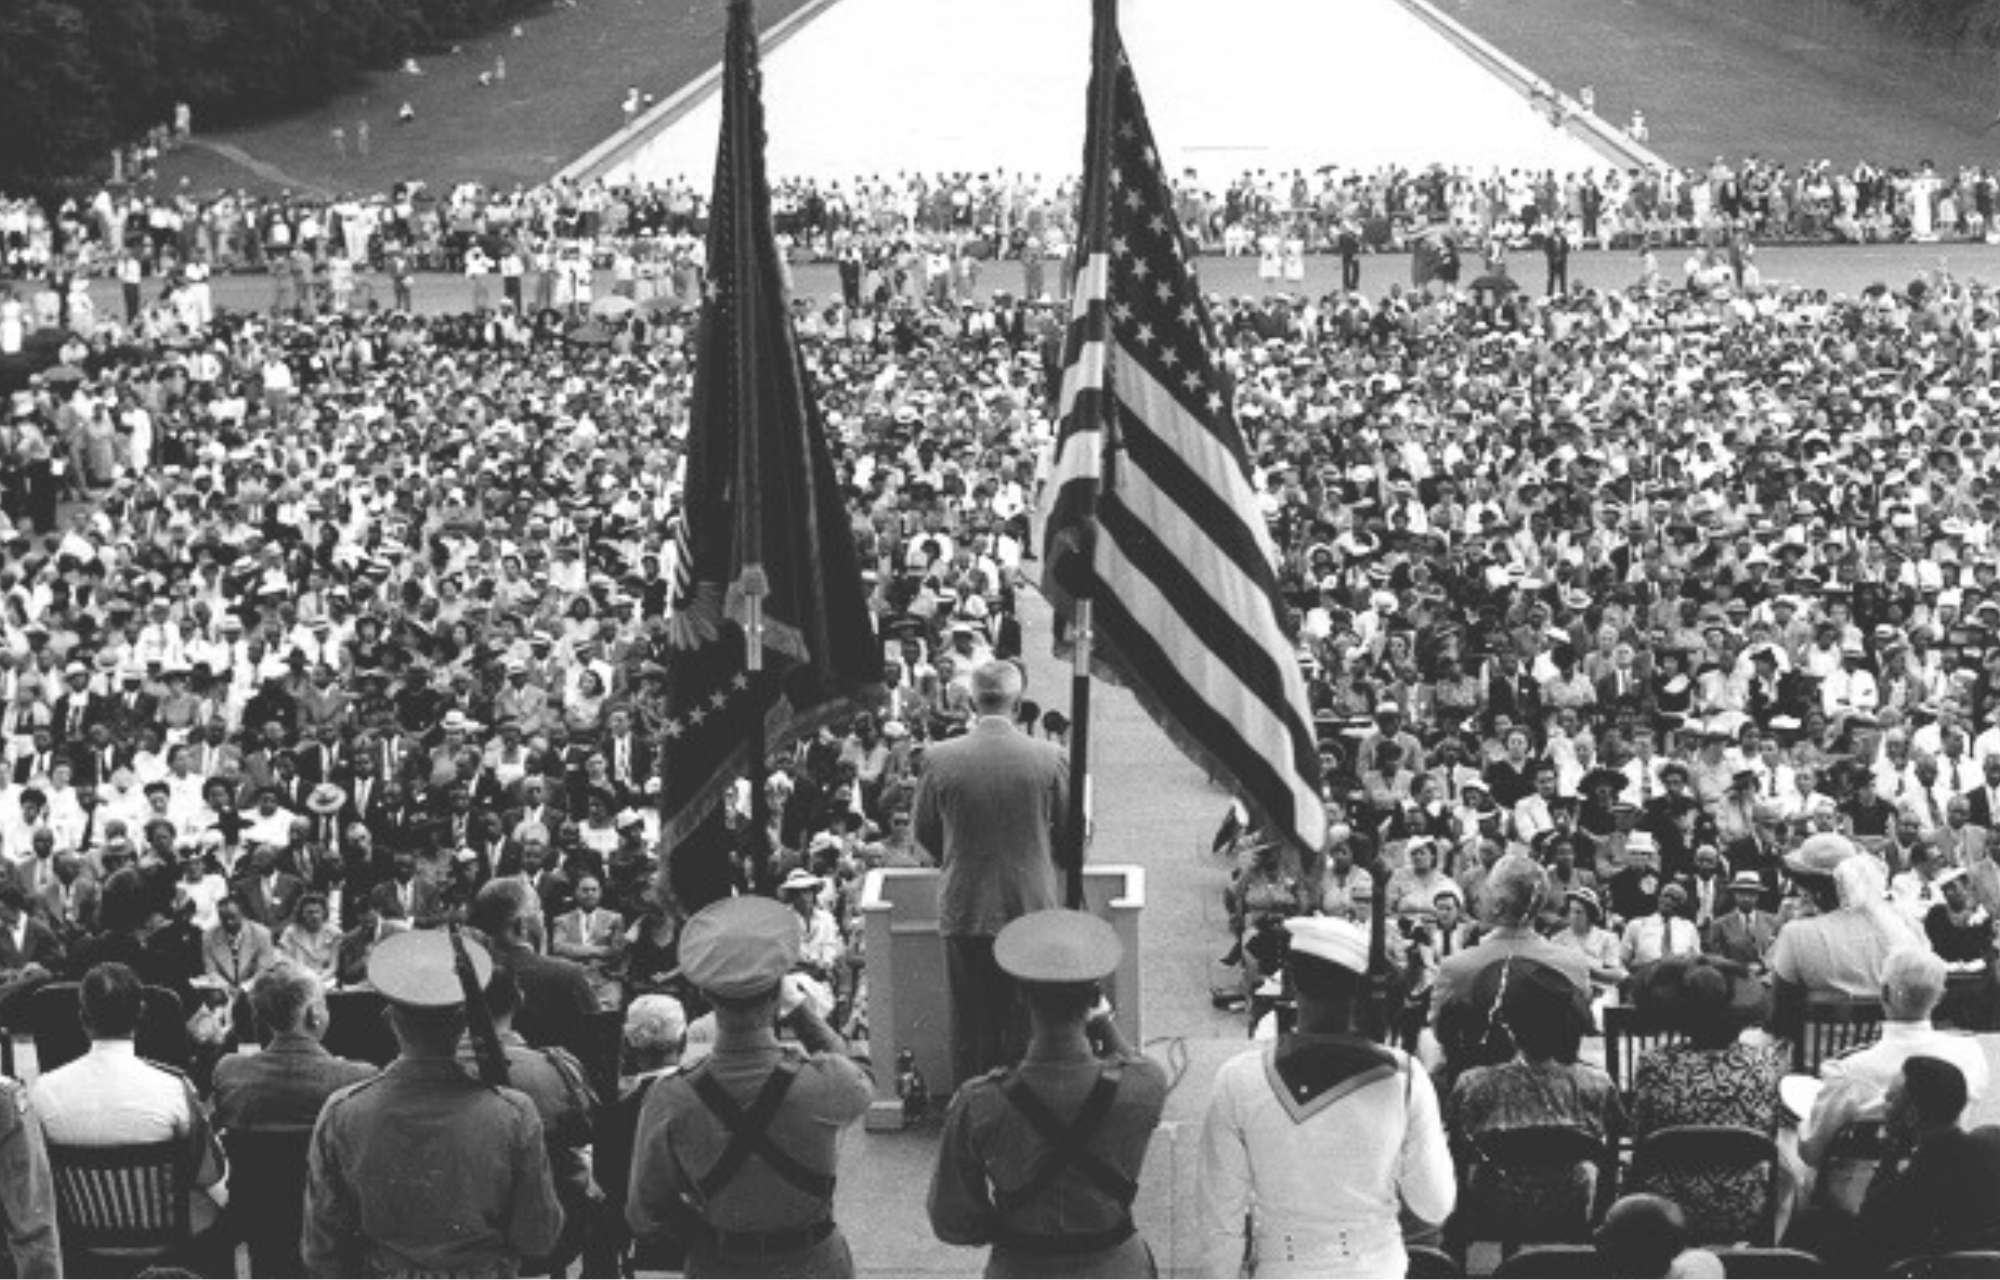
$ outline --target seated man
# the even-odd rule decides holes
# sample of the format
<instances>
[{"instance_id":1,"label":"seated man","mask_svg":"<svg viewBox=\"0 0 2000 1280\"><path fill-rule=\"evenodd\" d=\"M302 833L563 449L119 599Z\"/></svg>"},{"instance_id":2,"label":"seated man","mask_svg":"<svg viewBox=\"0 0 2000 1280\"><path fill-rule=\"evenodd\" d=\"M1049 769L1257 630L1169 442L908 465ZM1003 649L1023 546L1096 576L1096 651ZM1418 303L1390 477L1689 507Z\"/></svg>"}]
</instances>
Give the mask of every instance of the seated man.
<instances>
[{"instance_id":1,"label":"seated man","mask_svg":"<svg viewBox=\"0 0 2000 1280\"><path fill-rule=\"evenodd\" d=\"M552 955L580 963L602 1009L616 1009L621 1003L620 971L625 943L626 923L617 912L602 908L602 882L594 873L579 876L575 885L576 908L555 918L549 939Z\"/></svg>"},{"instance_id":2,"label":"seated man","mask_svg":"<svg viewBox=\"0 0 2000 1280\"><path fill-rule=\"evenodd\" d=\"M222 1179L225 1159L191 1081L183 1075L137 1057L134 1041L143 1010L143 987L137 974L128 966L111 961L91 968L81 982L81 1021L92 1042L87 1055L40 1077L30 1091L32 1108L39 1116L50 1146L108 1147L184 1141L193 1184L190 1194L190 1215L197 1238L183 1264L204 1275L230 1274L231 1245L212 1229L218 1220L218 1207L207 1191Z\"/></svg>"},{"instance_id":3,"label":"seated man","mask_svg":"<svg viewBox=\"0 0 2000 1280\"><path fill-rule=\"evenodd\" d=\"M1885 1123L1891 1153L1873 1181L1863 1206L1857 1238L1875 1266L1882 1267L1907 1257L2000 1247L2000 1199L1993 1190L2000 1182L2000 1127L1984 1126L1968 1132L1960 1126L1968 1101L1967 1079L1957 1066L1938 1057L1915 1056L1903 1063L1899 1078L1889 1087Z\"/></svg>"},{"instance_id":4,"label":"seated man","mask_svg":"<svg viewBox=\"0 0 2000 1280\"><path fill-rule=\"evenodd\" d=\"M258 1054L229 1054L215 1066L213 1119L217 1127L225 1131L253 1127L312 1126L327 1098L338 1089L376 1075L374 1066L333 1056L320 1044L328 1026L328 1007L321 985L312 972L282 961L253 982L249 1002L259 1025L271 1038Z\"/></svg>"}]
</instances>

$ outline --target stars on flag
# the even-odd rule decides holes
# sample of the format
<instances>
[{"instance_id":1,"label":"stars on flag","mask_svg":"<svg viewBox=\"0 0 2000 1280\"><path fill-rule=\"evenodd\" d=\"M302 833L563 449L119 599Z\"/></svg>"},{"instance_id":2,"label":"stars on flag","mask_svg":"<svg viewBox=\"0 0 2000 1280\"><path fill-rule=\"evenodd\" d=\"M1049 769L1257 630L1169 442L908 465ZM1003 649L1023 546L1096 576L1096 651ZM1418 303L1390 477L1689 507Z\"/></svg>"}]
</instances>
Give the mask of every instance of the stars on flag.
<instances>
[{"instance_id":1,"label":"stars on flag","mask_svg":"<svg viewBox=\"0 0 2000 1280\"><path fill-rule=\"evenodd\" d=\"M702 703L698 703L682 717L669 719L662 730L668 739L680 739L712 716L720 716L727 708L734 693L748 690L750 683L748 673L738 673L731 679L727 688L719 688L710 694Z\"/></svg>"},{"instance_id":2,"label":"stars on flag","mask_svg":"<svg viewBox=\"0 0 2000 1280\"><path fill-rule=\"evenodd\" d=\"M1116 86L1115 127L1110 153L1111 180L1117 191L1108 204L1106 235L1113 259L1109 304L1113 338L1121 353L1145 369L1192 414L1208 418L1228 411L1208 345L1209 325L1196 282L1190 272L1173 194L1167 182L1128 64L1121 56Z\"/></svg>"}]
</instances>

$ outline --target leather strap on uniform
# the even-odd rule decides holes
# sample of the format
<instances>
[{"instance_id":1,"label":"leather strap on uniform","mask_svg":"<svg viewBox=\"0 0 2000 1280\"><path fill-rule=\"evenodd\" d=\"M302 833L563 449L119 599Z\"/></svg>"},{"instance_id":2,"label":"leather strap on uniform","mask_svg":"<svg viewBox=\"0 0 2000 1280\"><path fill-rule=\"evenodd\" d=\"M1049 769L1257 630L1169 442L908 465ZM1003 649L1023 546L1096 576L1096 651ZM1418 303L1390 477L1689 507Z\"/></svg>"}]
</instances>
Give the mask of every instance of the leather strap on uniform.
<instances>
[{"instance_id":1,"label":"leather strap on uniform","mask_svg":"<svg viewBox=\"0 0 2000 1280\"><path fill-rule=\"evenodd\" d=\"M732 1136L722 1155L709 1172L694 1183L703 1200L710 1200L732 1183L752 1154L759 1157L777 1174L803 1193L824 1199L832 1196L836 1183L834 1176L816 1171L799 1162L769 1140L768 1129L800 1071L797 1061L789 1057L779 1060L746 1113L707 1070L694 1074L691 1084L700 1100Z\"/></svg>"},{"instance_id":2,"label":"leather strap on uniform","mask_svg":"<svg viewBox=\"0 0 2000 1280\"><path fill-rule=\"evenodd\" d=\"M1073 1119L1065 1123L1013 1072L1000 1084L1003 1095L1050 1147L1025 1183L1013 1189L994 1188L995 1208L1004 1218L1048 1191L1065 1171L1072 1170L1127 1210L1138 1193L1136 1181L1103 1162L1087 1147L1107 1117L1116 1098L1123 1068L1115 1062L1105 1067Z\"/></svg>"}]
</instances>

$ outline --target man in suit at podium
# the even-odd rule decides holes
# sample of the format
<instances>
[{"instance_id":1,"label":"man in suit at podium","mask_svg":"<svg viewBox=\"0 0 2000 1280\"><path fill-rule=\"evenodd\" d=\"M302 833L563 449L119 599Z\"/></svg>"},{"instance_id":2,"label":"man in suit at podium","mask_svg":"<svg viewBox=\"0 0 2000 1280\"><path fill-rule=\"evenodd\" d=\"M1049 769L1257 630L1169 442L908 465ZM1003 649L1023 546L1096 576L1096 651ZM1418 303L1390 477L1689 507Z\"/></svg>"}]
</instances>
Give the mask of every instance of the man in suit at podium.
<instances>
[{"instance_id":1,"label":"man in suit at podium","mask_svg":"<svg viewBox=\"0 0 2000 1280\"><path fill-rule=\"evenodd\" d=\"M970 681L977 718L967 733L931 748L915 799L915 839L940 865L939 926L944 939L951 1004L953 1084L1018 1060L1026 1046L1012 985L993 960L994 938L1013 918L1062 905L1055 854L1070 797L1068 758L1056 745L1027 737L1015 724L1025 681L1019 665L996 659L975 668Z\"/></svg>"}]
</instances>

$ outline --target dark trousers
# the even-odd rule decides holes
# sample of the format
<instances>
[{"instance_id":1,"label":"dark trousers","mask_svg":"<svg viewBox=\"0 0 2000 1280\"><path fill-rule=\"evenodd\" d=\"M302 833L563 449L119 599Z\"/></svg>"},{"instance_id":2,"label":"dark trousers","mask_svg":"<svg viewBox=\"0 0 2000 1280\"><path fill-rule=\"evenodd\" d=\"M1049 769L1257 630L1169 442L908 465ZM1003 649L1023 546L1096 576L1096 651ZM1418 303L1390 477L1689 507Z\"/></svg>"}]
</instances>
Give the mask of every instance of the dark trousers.
<instances>
[{"instance_id":1,"label":"dark trousers","mask_svg":"<svg viewBox=\"0 0 2000 1280\"><path fill-rule=\"evenodd\" d=\"M1025 1050L1026 1038L1012 980L995 964L993 936L945 936L944 940L950 1002L952 1089L978 1074L1017 1063Z\"/></svg>"}]
</instances>

